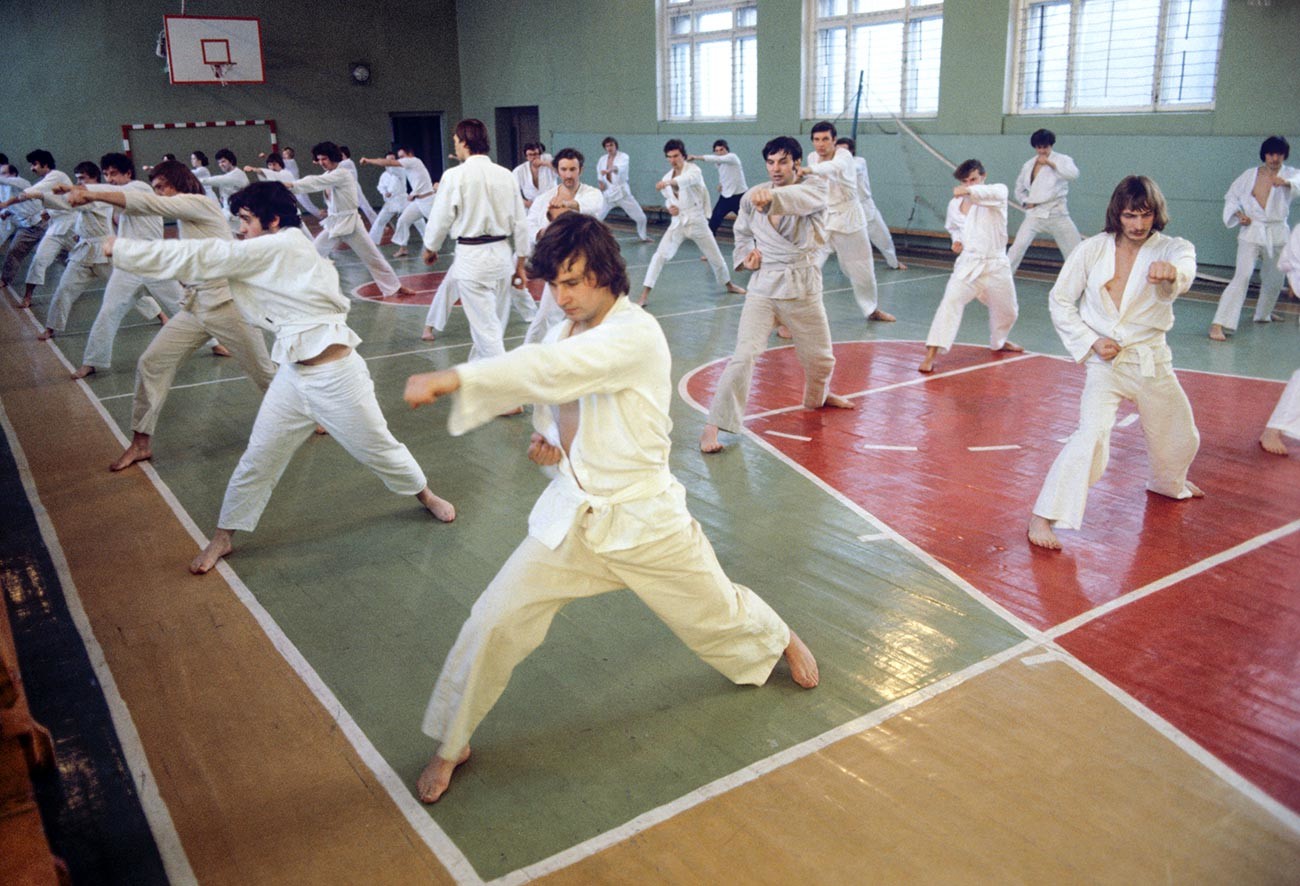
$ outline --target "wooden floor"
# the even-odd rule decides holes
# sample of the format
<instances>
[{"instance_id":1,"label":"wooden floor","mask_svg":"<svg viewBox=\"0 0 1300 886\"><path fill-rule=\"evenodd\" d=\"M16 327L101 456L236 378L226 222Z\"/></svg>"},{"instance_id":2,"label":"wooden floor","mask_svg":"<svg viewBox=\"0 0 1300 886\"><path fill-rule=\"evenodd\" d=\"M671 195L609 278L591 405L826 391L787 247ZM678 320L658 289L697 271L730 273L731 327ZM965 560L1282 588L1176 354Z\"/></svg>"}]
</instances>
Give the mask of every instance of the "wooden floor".
<instances>
[{"instance_id":1,"label":"wooden floor","mask_svg":"<svg viewBox=\"0 0 1300 886\"><path fill-rule=\"evenodd\" d=\"M650 303L674 350L674 469L728 573L765 597L818 654L824 683L812 693L795 689L780 666L767 687L738 689L699 663L627 592L570 605L475 736L475 754L437 807L421 807L410 786L433 747L418 725L437 670L476 596L526 531L526 514L545 481L524 458L529 422L504 418L464 438L447 437L444 406L411 413L399 401L406 375L465 359L470 341L461 312L433 344L418 340L425 306L357 300L350 315L390 425L461 515L443 527L385 489L328 437L307 441L286 473L257 532L243 536L220 573L195 579L184 568L214 519L257 409L258 392L231 361L198 354L179 373L147 467L108 474L129 425L132 366L155 329L133 317L119 337L114 371L70 383L99 295L84 296L54 345L36 343L33 314L0 307L0 388L6 433L64 595L81 628L167 877L174 883L515 882L1099 882L1295 883L1300 849L1300 460L1266 456L1253 441L1300 353L1298 324L1244 325L1227 346L1205 340L1213 303L1181 301L1170 342L1203 437L1193 474L1207 499L1175 504L1147 494L1141 423L1122 418L1082 530L1062 533L1064 554L1030 550L1021 532L1039 483L1075 418L1082 373L1064 355L1047 318L1045 280L1018 278L1024 357L988 354L983 307L968 308L958 345L929 379L914 372L948 269L939 264L876 272L895 324L864 324L832 260L825 283L837 354L835 389L855 399L856 411L798 411L798 366L777 339L756 372L747 433L710 458L694 448L712 386L733 344L742 298L721 294L689 244L666 269ZM619 231L635 287L654 249ZM367 283L355 256L335 255L348 290ZM409 259L394 266L425 290L436 280ZM131 882L129 859L101 879Z\"/></svg>"}]
</instances>

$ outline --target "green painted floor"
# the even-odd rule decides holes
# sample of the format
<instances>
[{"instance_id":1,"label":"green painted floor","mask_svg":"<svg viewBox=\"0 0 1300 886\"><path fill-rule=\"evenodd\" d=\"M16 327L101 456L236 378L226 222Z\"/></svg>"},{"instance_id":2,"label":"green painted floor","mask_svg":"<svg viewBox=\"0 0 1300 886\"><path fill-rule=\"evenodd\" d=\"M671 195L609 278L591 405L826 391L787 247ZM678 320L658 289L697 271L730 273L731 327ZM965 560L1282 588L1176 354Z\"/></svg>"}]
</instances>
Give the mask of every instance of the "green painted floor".
<instances>
[{"instance_id":1,"label":"green painted floor","mask_svg":"<svg viewBox=\"0 0 1300 886\"><path fill-rule=\"evenodd\" d=\"M779 672L764 689L736 688L697 660L627 591L576 603L563 611L544 646L520 667L501 701L474 738L475 756L431 815L487 879L552 855L790 746L842 725L1018 643L1024 636L904 549L891 543L857 541L877 528L752 442L740 440L722 456L702 458L695 446L703 417L677 398L672 469L690 491L689 504L731 575L767 599L818 654L823 682L815 692L800 692ZM455 525L436 525L412 502L393 496L328 438L309 439L289 467L256 533L238 536L231 565L349 711L396 772L410 784L434 748L418 726L438 669L474 600L526 531L526 515L545 481L523 454L531 428L526 418L503 419L463 438L447 436L445 405L412 413L399 399L406 376L465 359L469 333L460 311L433 347L418 340L424 309L355 302L351 315L391 428L427 470L433 490L457 504ZM181 369L156 437L154 466L201 528L211 531L228 477L245 445L260 397L233 361L200 353ZM716 292L708 269L689 242L666 269L650 303L672 346L674 382L691 369L731 353L742 298ZM1205 338L1214 304L1187 300L1169 337L1178 367L1283 379L1300 363L1300 332L1294 320L1265 327L1246 322L1234 343L1215 346ZM826 271L827 309L836 340L902 339L923 341L948 273L941 267L891 271L877 264L883 307L899 316L897 324L865 324L833 259ZM89 380L111 417L128 433L132 368L155 328L134 324L118 336L115 370ZM1012 338L1030 350L1062 354L1045 306L1049 283L1017 279L1022 316ZM59 347L75 366L99 300L90 294L77 305ZM620 231L635 293L654 248ZM986 342L986 312L976 303L967 310L959 342ZM344 253L337 260L347 291L368 279L356 258ZM416 260L394 262L399 274L424 270ZM525 328L515 317L506 333L516 345Z\"/></svg>"}]
</instances>

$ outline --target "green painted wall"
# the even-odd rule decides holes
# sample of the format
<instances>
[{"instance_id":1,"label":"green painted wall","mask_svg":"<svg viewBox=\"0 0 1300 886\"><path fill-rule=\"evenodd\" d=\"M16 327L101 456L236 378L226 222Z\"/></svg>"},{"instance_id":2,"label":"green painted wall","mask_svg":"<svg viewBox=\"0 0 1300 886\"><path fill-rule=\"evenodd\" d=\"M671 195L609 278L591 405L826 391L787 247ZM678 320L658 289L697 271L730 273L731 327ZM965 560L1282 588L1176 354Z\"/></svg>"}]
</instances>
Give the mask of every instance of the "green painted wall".
<instances>
[{"instance_id":1,"label":"green painted wall","mask_svg":"<svg viewBox=\"0 0 1300 886\"><path fill-rule=\"evenodd\" d=\"M186 14L261 18L266 85L172 86L153 48L165 14L180 14L180 3L109 2L105 0L61 0L42 4L5 3L0 52L6 60L6 99L0 106L0 148L26 173L23 156L34 147L49 148L63 168L121 147L120 125L128 123L276 118L282 144L296 146L304 174L313 170L303 158L315 141L327 139L351 145L355 155L387 149L391 136L389 112L443 112L447 131L460 115L460 87L456 45L454 0L423 0L417 15L410 9L377 15L370 5L331 0L300 6L267 0L209 0L188 3ZM199 148L211 155L229 141L243 163L255 159L247 153L269 142L261 132L203 130L173 136L176 154ZM368 59L375 71L372 86L354 87L348 76L348 63ZM141 140L151 153L137 152L137 161L152 163L163 136ZM362 181L377 182L378 172L366 167Z\"/></svg>"}]
</instances>

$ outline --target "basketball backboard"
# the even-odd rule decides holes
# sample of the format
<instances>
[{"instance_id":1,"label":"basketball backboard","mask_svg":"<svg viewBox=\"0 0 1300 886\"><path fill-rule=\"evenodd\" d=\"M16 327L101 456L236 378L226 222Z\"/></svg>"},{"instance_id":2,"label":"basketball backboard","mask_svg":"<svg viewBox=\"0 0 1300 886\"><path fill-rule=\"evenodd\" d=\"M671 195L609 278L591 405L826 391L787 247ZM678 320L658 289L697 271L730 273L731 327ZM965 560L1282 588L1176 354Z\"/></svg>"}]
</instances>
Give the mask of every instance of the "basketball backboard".
<instances>
[{"instance_id":1,"label":"basketball backboard","mask_svg":"<svg viewBox=\"0 0 1300 886\"><path fill-rule=\"evenodd\" d=\"M171 83L175 85L204 84L265 83L259 18L175 16L165 16L168 65Z\"/></svg>"}]
</instances>

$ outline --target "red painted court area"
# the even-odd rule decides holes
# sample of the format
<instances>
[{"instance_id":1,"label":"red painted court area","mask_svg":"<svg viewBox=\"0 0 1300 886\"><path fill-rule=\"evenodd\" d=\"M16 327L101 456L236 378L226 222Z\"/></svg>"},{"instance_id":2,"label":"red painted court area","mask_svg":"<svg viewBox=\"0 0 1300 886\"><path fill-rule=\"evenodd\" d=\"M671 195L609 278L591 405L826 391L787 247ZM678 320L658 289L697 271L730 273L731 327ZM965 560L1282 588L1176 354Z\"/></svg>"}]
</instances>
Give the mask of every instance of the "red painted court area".
<instances>
[{"instance_id":1,"label":"red painted court area","mask_svg":"<svg viewBox=\"0 0 1300 886\"><path fill-rule=\"evenodd\" d=\"M856 398L857 410L783 410L799 402L803 375L791 347L767 351L758 362L746 428L925 551L1027 624L1045 631L1162 579L1170 584L1062 635L1061 644L1288 807L1300 811L1300 535L1291 524L1300 519L1300 459L1269 456L1257 446L1257 437L1283 386L1279 383L1180 371L1203 440L1190 477L1208 493L1203 501L1176 502L1146 492L1147 458L1141 426L1129 407L1121 407L1106 475L1092 490L1082 531L1061 533L1064 552L1034 549L1025 538L1027 516L1048 468L1075 425L1084 371L1067 360L1037 355L995 355L984 349L958 345L939 365L937 375L923 379L915 370L924 349L918 342L837 343L834 390ZM726 360L702 367L683 381L690 399L707 406ZM1238 545L1244 550L1176 582L1170 577ZM1290 531L1265 545L1258 536L1285 527Z\"/></svg>"},{"instance_id":2,"label":"red painted court area","mask_svg":"<svg viewBox=\"0 0 1300 886\"><path fill-rule=\"evenodd\" d=\"M423 273L398 275L402 285L413 291L414 295L387 297L383 296L377 284L372 281L354 288L353 296L385 304L408 305L429 305L432 301L439 285L446 274L445 270ZM527 286L534 299L540 301L544 283L539 280L529 280ZM460 304L458 299L454 304Z\"/></svg>"}]
</instances>

